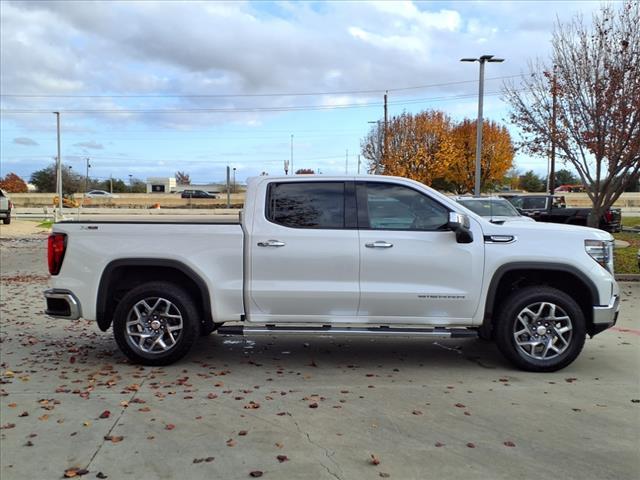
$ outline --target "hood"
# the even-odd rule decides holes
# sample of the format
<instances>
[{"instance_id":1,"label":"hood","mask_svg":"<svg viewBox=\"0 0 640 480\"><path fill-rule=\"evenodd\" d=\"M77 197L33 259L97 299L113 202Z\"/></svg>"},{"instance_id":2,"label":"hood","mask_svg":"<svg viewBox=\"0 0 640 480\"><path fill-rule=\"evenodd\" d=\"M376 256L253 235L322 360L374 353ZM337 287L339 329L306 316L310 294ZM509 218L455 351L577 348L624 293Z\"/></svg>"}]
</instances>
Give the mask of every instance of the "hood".
<instances>
[{"instance_id":1,"label":"hood","mask_svg":"<svg viewBox=\"0 0 640 480\"><path fill-rule=\"evenodd\" d=\"M576 238L590 239L608 241L613 240L612 235L605 231L589 227L561 224L521 221L510 221L503 224L495 224L488 221L483 225L484 234L509 235L535 235L537 232L543 234L549 234L549 239L554 240L552 235L557 234L564 237L569 236Z\"/></svg>"}]
</instances>

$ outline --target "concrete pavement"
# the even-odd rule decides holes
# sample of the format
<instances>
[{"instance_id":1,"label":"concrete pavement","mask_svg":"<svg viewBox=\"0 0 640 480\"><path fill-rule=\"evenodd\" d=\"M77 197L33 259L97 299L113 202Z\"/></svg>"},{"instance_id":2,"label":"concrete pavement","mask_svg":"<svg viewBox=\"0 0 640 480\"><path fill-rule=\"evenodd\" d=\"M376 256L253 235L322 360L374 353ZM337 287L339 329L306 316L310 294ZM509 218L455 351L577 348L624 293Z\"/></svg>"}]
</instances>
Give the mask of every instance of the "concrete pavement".
<instances>
[{"instance_id":1,"label":"concrete pavement","mask_svg":"<svg viewBox=\"0 0 640 480\"><path fill-rule=\"evenodd\" d=\"M171 367L153 368L130 365L118 351L110 332L101 333L92 322L51 320L43 315L42 291L47 285L44 237L0 241L0 379L0 476L3 480L61 478L72 467L89 470L83 478L140 479L243 479L262 472L264 478L355 479L367 478L432 479L634 479L640 477L640 283L622 283L622 310L618 326L588 341L580 358L565 370L551 374L533 374L515 370L501 358L494 345L475 340L280 338L262 337L256 340L212 335L201 340L189 357Z\"/></svg>"}]
</instances>

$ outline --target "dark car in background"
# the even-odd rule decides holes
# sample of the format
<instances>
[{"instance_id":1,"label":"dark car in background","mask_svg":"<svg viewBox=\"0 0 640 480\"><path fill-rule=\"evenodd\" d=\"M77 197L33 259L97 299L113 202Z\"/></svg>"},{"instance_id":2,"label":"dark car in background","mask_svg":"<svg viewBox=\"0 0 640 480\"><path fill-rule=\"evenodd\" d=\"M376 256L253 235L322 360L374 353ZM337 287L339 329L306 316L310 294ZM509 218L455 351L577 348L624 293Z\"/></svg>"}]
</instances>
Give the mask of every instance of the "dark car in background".
<instances>
[{"instance_id":1,"label":"dark car in background","mask_svg":"<svg viewBox=\"0 0 640 480\"><path fill-rule=\"evenodd\" d=\"M181 198L195 198L214 199L218 198L216 194L211 194L203 190L184 190L181 194Z\"/></svg>"},{"instance_id":2,"label":"dark car in background","mask_svg":"<svg viewBox=\"0 0 640 480\"><path fill-rule=\"evenodd\" d=\"M564 196L552 195L501 195L514 205L519 212L541 222L560 223L583 226L588 225L588 218L591 212L591 208L567 208ZM621 218L622 216L620 208L610 208L605 212L600 220L599 228L609 232L620 232L622 228Z\"/></svg>"}]
</instances>

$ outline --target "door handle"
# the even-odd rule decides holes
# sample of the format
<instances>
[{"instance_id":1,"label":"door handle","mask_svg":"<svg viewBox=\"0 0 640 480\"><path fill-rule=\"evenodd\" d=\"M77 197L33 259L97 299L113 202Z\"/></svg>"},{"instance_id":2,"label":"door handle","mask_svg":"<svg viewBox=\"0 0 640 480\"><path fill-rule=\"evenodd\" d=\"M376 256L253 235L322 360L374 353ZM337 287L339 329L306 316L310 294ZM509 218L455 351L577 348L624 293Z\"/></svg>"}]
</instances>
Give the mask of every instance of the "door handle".
<instances>
[{"instance_id":1,"label":"door handle","mask_svg":"<svg viewBox=\"0 0 640 480\"><path fill-rule=\"evenodd\" d=\"M280 241L276 240L270 240L266 241L262 241L257 243L258 246L263 247L282 247L286 245L285 242Z\"/></svg>"},{"instance_id":2,"label":"door handle","mask_svg":"<svg viewBox=\"0 0 640 480\"><path fill-rule=\"evenodd\" d=\"M389 248L393 247L393 244L385 241L375 241L377 242L367 243L366 242L365 247L370 248Z\"/></svg>"}]
</instances>

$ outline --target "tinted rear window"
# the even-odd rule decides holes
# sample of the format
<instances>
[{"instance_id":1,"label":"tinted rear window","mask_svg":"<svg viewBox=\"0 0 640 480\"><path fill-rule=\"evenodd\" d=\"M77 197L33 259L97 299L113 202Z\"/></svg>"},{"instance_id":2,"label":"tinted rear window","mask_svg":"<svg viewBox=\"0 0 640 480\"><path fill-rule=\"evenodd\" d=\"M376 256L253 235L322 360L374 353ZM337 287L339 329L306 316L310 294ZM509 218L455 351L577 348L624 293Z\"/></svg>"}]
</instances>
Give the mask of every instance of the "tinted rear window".
<instances>
[{"instance_id":1,"label":"tinted rear window","mask_svg":"<svg viewBox=\"0 0 640 480\"><path fill-rule=\"evenodd\" d=\"M305 182L303 183L275 183L270 185L268 194L269 198L267 212L268 220L281 225L294 228L335 229L345 228L345 186L343 182Z\"/></svg>"}]
</instances>

